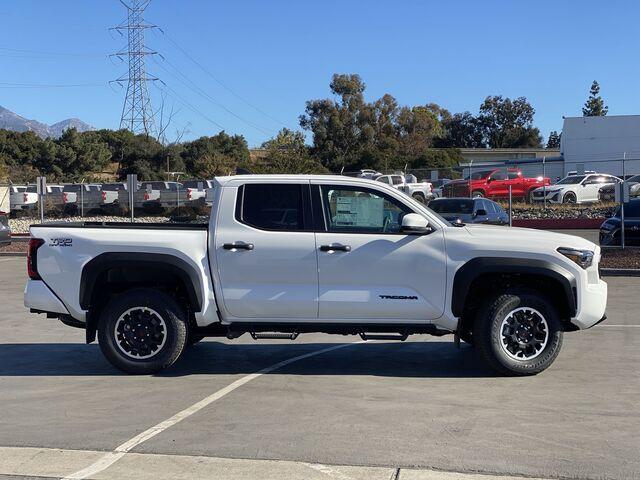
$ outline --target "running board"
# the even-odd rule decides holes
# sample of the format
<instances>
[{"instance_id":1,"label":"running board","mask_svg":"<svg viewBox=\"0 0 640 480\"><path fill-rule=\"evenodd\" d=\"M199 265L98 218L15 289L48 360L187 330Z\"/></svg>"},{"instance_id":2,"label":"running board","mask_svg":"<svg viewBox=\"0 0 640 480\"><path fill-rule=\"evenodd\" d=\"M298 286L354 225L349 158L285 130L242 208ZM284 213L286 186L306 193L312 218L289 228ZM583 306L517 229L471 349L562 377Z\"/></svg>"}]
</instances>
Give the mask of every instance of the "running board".
<instances>
[{"instance_id":1,"label":"running board","mask_svg":"<svg viewBox=\"0 0 640 480\"><path fill-rule=\"evenodd\" d=\"M394 335L390 334L374 334L362 332L361 331L360 336L364 341L371 340L393 340L404 341L408 338L408 334L406 333Z\"/></svg>"},{"instance_id":2,"label":"running board","mask_svg":"<svg viewBox=\"0 0 640 480\"><path fill-rule=\"evenodd\" d=\"M255 340L264 339L279 339L294 340L298 337L298 332L287 333L285 332L250 332L251 337Z\"/></svg>"}]
</instances>

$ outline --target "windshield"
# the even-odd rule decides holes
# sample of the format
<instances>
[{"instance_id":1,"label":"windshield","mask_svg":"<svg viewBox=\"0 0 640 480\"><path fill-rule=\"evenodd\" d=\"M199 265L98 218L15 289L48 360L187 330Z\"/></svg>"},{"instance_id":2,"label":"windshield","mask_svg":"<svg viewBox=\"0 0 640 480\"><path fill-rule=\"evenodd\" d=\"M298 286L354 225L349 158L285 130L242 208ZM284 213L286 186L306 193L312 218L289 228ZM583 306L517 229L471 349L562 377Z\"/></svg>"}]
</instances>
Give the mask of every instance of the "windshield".
<instances>
[{"instance_id":1,"label":"windshield","mask_svg":"<svg viewBox=\"0 0 640 480\"><path fill-rule=\"evenodd\" d=\"M472 172L471 176L471 180L478 180L487 178L495 170L482 170L484 171ZM465 180L469 180L469 174L464 177Z\"/></svg>"},{"instance_id":2,"label":"windshield","mask_svg":"<svg viewBox=\"0 0 640 480\"><path fill-rule=\"evenodd\" d=\"M441 214L449 214L453 213L458 214L472 214L474 206L474 201L470 199L438 199L430 202L429 207L434 211Z\"/></svg>"},{"instance_id":3,"label":"windshield","mask_svg":"<svg viewBox=\"0 0 640 480\"><path fill-rule=\"evenodd\" d=\"M587 177L584 175L577 175L575 176L569 176L564 178L556 183L557 185L564 184L578 184Z\"/></svg>"}]
</instances>

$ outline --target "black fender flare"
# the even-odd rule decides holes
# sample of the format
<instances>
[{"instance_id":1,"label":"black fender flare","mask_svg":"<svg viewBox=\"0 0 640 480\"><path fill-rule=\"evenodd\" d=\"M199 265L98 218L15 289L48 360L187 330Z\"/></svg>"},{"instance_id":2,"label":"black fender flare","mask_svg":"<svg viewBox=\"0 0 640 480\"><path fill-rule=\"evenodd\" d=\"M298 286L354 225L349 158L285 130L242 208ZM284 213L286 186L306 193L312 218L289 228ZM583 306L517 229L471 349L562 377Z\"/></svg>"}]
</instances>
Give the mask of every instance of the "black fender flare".
<instances>
[{"instance_id":1,"label":"black fender flare","mask_svg":"<svg viewBox=\"0 0 640 480\"><path fill-rule=\"evenodd\" d=\"M465 299L474 280L483 274L504 273L512 273L525 274L551 278L561 284L566 298L570 316L575 316L577 309L577 295L576 280L573 274L561 266L549 261L534 259L498 257L479 257L468 261L457 270L454 277L451 304L452 313L457 317L461 317L464 311Z\"/></svg>"},{"instance_id":2,"label":"black fender flare","mask_svg":"<svg viewBox=\"0 0 640 480\"><path fill-rule=\"evenodd\" d=\"M96 282L100 275L108 269L115 268L135 268L156 267L161 266L163 270L175 275L182 280L186 288L193 311L198 313L202 308L202 297L201 278L196 269L185 261L173 255L156 253L122 252L107 252L97 256L85 264L82 270L79 297L79 303L82 309L89 310Z\"/></svg>"}]
</instances>

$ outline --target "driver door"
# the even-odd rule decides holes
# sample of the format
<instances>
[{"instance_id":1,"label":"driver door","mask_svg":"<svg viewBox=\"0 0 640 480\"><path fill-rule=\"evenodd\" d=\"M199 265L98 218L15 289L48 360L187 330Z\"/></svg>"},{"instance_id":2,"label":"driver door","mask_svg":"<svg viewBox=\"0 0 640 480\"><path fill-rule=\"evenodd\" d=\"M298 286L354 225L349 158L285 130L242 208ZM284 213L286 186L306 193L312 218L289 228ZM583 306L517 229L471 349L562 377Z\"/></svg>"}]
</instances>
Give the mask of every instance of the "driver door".
<instances>
[{"instance_id":1,"label":"driver door","mask_svg":"<svg viewBox=\"0 0 640 480\"><path fill-rule=\"evenodd\" d=\"M312 181L312 194L315 216L321 219L316 226L316 239L319 279L319 318L331 322L347 321L378 322L423 322L441 317L446 294L446 266L443 231L437 227L431 233L420 235L409 235L401 232L402 217L408 213L420 213L394 196L369 186L350 186Z\"/></svg>"}]
</instances>

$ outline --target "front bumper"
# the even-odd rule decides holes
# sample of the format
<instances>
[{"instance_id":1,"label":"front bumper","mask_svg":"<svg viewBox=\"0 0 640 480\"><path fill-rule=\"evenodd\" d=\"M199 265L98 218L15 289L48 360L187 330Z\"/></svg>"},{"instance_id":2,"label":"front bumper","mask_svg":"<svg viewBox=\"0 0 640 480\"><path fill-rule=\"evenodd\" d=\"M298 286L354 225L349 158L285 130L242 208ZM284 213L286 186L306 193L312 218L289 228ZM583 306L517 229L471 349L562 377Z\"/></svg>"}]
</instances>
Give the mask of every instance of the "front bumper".
<instances>
[{"instance_id":1,"label":"front bumper","mask_svg":"<svg viewBox=\"0 0 640 480\"><path fill-rule=\"evenodd\" d=\"M579 292L579 310L576 316L571 319L571 323L581 329L585 329L590 328L595 325L604 320L607 301L608 288L607 283L600 279L596 283L590 284L586 284L584 289Z\"/></svg>"},{"instance_id":2,"label":"front bumper","mask_svg":"<svg viewBox=\"0 0 640 480\"><path fill-rule=\"evenodd\" d=\"M558 191L554 192L546 192L546 196L545 198L544 191L534 191L532 197L532 202L544 202L546 198L546 201L552 203L561 203L561 199L560 195L562 193Z\"/></svg>"}]
</instances>

